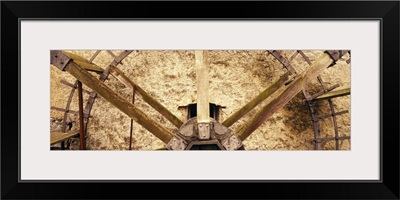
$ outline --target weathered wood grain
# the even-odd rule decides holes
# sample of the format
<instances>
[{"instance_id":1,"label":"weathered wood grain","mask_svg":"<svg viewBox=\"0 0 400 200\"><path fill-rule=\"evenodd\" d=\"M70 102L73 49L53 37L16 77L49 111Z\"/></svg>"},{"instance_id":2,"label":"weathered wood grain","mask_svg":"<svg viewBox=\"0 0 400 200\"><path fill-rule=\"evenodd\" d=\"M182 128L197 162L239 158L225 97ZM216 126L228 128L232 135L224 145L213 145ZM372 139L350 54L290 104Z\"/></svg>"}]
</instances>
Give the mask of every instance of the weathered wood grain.
<instances>
[{"instance_id":1,"label":"weathered wood grain","mask_svg":"<svg viewBox=\"0 0 400 200\"><path fill-rule=\"evenodd\" d=\"M97 72L98 73L102 73L104 70L100 67L94 64L90 63L91 62L82 57L75 54L64 51L61 51L70 58L80 66L85 69L89 71Z\"/></svg>"},{"instance_id":2,"label":"weathered wood grain","mask_svg":"<svg viewBox=\"0 0 400 200\"><path fill-rule=\"evenodd\" d=\"M236 122L242 117L249 112L254 108L260 103L266 99L283 86L286 82L290 80L292 74L293 73L289 71L279 78L279 79L253 99L240 109L233 114L222 123L223 125L228 127L235 123Z\"/></svg>"},{"instance_id":3,"label":"weathered wood grain","mask_svg":"<svg viewBox=\"0 0 400 200\"><path fill-rule=\"evenodd\" d=\"M317 98L314 99L316 100L321 100L331 98L343 96L351 94L350 93L350 88L342 88L344 89L333 90L327 93L317 97Z\"/></svg>"},{"instance_id":4,"label":"weathered wood grain","mask_svg":"<svg viewBox=\"0 0 400 200\"><path fill-rule=\"evenodd\" d=\"M238 137L243 141L245 139L253 132L263 123L278 110L286 104L302 90L304 86L308 84L311 80L311 78L314 78L330 65L333 61L327 53L325 53L316 61L315 61L311 67L300 75L296 76L295 80L289 84L287 88L283 92L264 107L247 123L240 127L237 133Z\"/></svg>"},{"instance_id":5,"label":"weathered wood grain","mask_svg":"<svg viewBox=\"0 0 400 200\"><path fill-rule=\"evenodd\" d=\"M90 74L84 69L74 62L70 62L66 67L66 71L72 75L87 86L92 89L112 104L150 132L164 142L167 143L173 136L172 132L168 130L153 120L143 112L137 108L131 103L118 94L111 90L110 88Z\"/></svg>"},{"instance_id":6,"label":"weathered wood grain","mask_svg":"<svg viewBox=\"0 0 400 200\"><path fill-rule=\"evenodd\" d=\"M210 122L209 98L209 93L208 89L209 89L208 67L208 55L207 51L203 51L199 50L201 51L195 51L195 58L196 76L197 98L197 121L200 122Z\"/></svg>"},{"instance_id":7,"label":"weathered wood grain","mask_svg":"<svg viewBox=\"0 0 400 200\"><path fill-rule=\"evenodd\" d=\"M75 136L79 135L79 130L74 130L66 133L60 132L51 133L50 136L50 145L52 145L66 140Z\"/></svg>"}]
</instances>

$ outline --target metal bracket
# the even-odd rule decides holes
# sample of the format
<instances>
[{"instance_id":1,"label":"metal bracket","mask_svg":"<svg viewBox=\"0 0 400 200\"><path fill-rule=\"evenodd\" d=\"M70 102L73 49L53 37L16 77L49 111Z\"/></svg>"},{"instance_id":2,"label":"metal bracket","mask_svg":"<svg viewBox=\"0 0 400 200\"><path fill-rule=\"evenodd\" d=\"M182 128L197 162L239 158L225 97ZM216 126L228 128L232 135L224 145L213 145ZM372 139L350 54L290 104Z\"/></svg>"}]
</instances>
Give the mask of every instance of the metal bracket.
<instances>
[{"instance_id":1,"label":"metal bracket","mask_svg":"<svg viewBox=\"0 0 400 200\"><path fill-rule=\"evenodd\" d=\"M175 136L167 144L167 148L170 150L239 150L243 145L241 140L227 127L212 119L211 122L206 122L196 123L198 118L193 118L189 119L186 123L182 125L180 129L175 131Z\"/></svg>"},{"instance_id":2,"label":"metal bracket","mask_svg":"<svg viewBox=\"0 0 400 200\"><path fill-rule=\"evenodd\" d=\"M198 134L198 138L201 140L206 140L210 138L211 130L211 123L197 123Z\"/></svg>"},{"instance_id":3,"label":"metal bracket","mask_svg":"<svg viewBox=\"0 0 400 200\"><path fill-rule=\"evenodd\" d=\"M187 146L187 144L184 140L177 136L174 137L168 142L167 147L169 150L185 150Z\"/></svg>"},{"instance_id":4,"label":"metal bracket","mask_svg":"<svg viewBox=\"0 0 400 200\"><path fill-rule=\"evenodd\" d=\"M270 51L266 51L275 57L287 70L293 72L295 74L297 74L296 70L292 67L289 60L288 60L279 53L278 51L274 50L268 50Z\"/></svg>"},{"instance_id":5,"label":"metal bracket","mask_svg":"<svg viewBox=\"0 0 400 200\"><path fill-rule=\"evenodd\" d=\"M231 134L228 138L223 141L222 144L226 150L237 150L243 145L241 140L234 134Z\"/></svg>"},{"instance_id":6,"label":"metal bracket","mask_svg":"<svg viewBox=\"0 0 400 200\"><path fill-rule=\"evenodd\" d=\"M58 68L63 71L65 71L65 69L68 64L72 59L63 53L62 51L58 50L51 50L50 61L50 63L57 67Z\"/></svg>"}]
</instances>

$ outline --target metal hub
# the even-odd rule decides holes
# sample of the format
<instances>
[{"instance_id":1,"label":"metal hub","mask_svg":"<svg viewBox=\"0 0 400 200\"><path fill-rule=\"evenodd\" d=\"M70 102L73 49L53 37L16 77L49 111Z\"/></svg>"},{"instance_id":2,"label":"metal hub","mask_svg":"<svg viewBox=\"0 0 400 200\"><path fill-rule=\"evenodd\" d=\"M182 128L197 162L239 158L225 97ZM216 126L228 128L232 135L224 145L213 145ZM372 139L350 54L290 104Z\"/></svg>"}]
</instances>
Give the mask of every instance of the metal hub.
<instances>
[{"instance_id":1,"label":"metal hub","mask_svg":"<svg viewBox=\"0 0 400 200\"><path fill-rule=\"evenodd\" d=\"M241 140L228 128L224 126L220 123L213 119L208 123L197 123L197 118L195 117L190 119L180 127L180 129L176 132L174 137L168 142L167 147L170 150L237 150L241 148L243 144Z\"/></svg>"}]
</instances>

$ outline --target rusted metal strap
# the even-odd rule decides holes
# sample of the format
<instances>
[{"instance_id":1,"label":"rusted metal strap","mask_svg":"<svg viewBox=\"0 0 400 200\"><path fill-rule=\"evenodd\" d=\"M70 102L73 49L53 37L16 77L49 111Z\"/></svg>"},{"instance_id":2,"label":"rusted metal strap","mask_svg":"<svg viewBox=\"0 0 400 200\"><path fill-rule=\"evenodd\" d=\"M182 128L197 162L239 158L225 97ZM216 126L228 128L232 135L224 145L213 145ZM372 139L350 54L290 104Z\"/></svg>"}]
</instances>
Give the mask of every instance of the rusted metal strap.
<instances>
[{"instance_id":1,"label":"rusted metal strap","mask_svg":"<svg viewBox=\"0 0 400 200\"><path fill-rule=\"evenodd\" d=\"M60 81L60 83L61 83L68 86L72 88L75 88L76 90L77 86L71 83L70 83L63 79L63 80ZM91 92L85 89L81 89L84 90L82 91L90 95L91 93Z\"/></svg>"},{"instance_id":2,"label":"rusted metal strap","mask_svg":"<svg viewBox=\"0 0 400 200\"><path fill-rule=\"evenodd\" d=\"M129 146L129 150L133 149L132 148L132 142L133 126L133 119L131 119L130 135ZM132 94L132 103L134 106L135 100L135 87L133 87Z\"/></svg>"},{"instance_id":3,"label":"rusted metal strap","mask_svg":"<svg viewBox=\"0 0 400 200\"><path fill-rule=\"evenodd\" d=\"M331 114L326 115L322 116L318 116L318 119L322 119L320 120L325 119L331 117L340 115L345 114L350 112L347 110L343 110L345 111L335 112L334 112Z\"/></svg>"},{"instance_id":4,"label":"rusted metal strap","mask_svg":"<svg viewBox=\"0 0 400 200\"><path fill-rule=\"evenodd\" d=\"M314 135L314 139L320 137L320 128L319 121L317 115L316 109L314 107L314 103L310 102L308 102L309 107L311 112L313 124ZM320 142L315 142L314 145L314 150L319 150L321 149L321 145Z\"/></svg>"},{"instance_id":5,"label":"rusted metal strap","mask_svg":"<svg viewBox=\"0 0 400 200\"><path fill-rule=\"evenodd\" d=\"M123 64L120 62L134 50L124 50L124 51L119 54L121 55L115 56L113 62L109 65L116 66L119 64Z\"/></svg>"},{"instance_id":6,"label":"rusted metal strap","mask_svg":"<svg viewBox=\"0 0 400 200\"><path fill-rule=\"evenodd\" d=\"M93 91L88 99L87 103L85 107L85 112L89 113L87 112L90 111L95 100L97 96L97 93L94 92Z\"/></svg>"},{"instance_id":7,"label":"rusted metal strap","mask_svg":"<svg viewBox=\"0 0 400 200\"><path fill-rule=\"evenodd\" d=\"M68 110L66 109L53 106L51 106L51 109L63 112L67 112L75 114L78 113L76 111Z\"/></svg>"},{"instance_id":8,"label":"rusted metal strap","mask_svg":"<svg viewBox=\"0 0 400 200\"><path fill-rule=\"evenodd\" d=\"M296 70L290 65L290 62L277 51L275 50L271 50L273 51L267 51L276 58L288 71L292 71L293 73L297 74Z\"/></svg>"},{"instance_id":9,"label":"rusted metal strap","mask_svg":"<svg viewBox=\"0 0 400 200\"><path fill-rule=\"evenodd\" d=\"M131 50L125 50L118 56L114 57L114 59L104 71L102 75L101 74L100 79L103 83L106 80L110 73L110 69L111 67L115 67L119 64L120 64L121 61L133 51Z\"/></svg>"},{"instance_id":10,"label":"rusted metal strap","mask_svg":"<svg viewBox=\"0 0 400 200\"><path fill-rule=\"evenodd\" d=\"M311 121L315 122L319 122L320 118L319 119L318 115L314 114L312 114L312 120Z\"/></svg>"},{"instance_id":11,"label":"rusted metal strap","mask_svg":"<svg viewBox=\"0 0 400 200\"><path fill-rule=\"evenodd\" d=\"M63 71L65 71L65 69L68 64L72 59L63 53L62 51L58 50L51 50L50 53L50 63L58 68Z\"/></svg>"},{"instance_id":12,"label":"rusted metal strap","mask_svg":"<svg viewBox=\"0 0 400 200\"><path fill-rule=\"evenodd\" d=\"M329 54L332 59L336 62L344 55L349 51L347 50L326 50L325 52Z\"/></svg>"},{"instance_id":13,"label":"rusted metal strap","mask_svg":"<svg viewBox=\"0 0 400 200\"><path fill-rule=\"evenodd\" d=\"M98 55L101 51L102 50L99 50L95 52L89 60L89 63L92 63L93 61Z\"/></svg>"},{"instance_id":14,"label":"rusted metal strap","mask_svg":"<svg viewBox=\"0 0 400 200\"><path fill-rule=\"evenodd\" d=\"M308 57L304 54L305 53L300 50L296 51L301 54L300 55L304 58L303 59L309 64L307 65L311 65L312 63Z\"/></svg>"},{"instance_id":15,"label":"rusted metal strap","mask_svg":"<svg viewBox=\"0 0 400 200\"><path fill-rule=\"evenodd\" d=\"M69 110L71 102L72 102L73 95L75 91L77 85L77 81L76 80L74 86L71 90L67 103L66 108L65 110ZM68 115L68 112L64 112L64 118L62 126L62 132L66 132L66 123ZM63 141L61 146L62 148L63 150L64 143Z\"/></svg>"},{"instance_id":16,"label":"rusted metal strap","mask_svg":"<svg viewBox=\"0 0 400 200\"><path fill-rule=\"evenodd\" d=\"M68 110L66 109L53 106L51 106L51 109L67 113L75 114L79 114L79 112L77 111L72 110ZM87 117L85 118L90 117L87 113L84 113L84 116Z\"/></svg>"},{"instance_id":17,"label":"rusted metal strap","mask_svg":"<svg viewBox=\"0 0 400 200\"><path fill-rule=\"evenodd\" d=\"M111 50L107 50L107 54L108 52L115 60L117 57ZM119 64L123 65L123 64L120 59L119 61L117 60L119 63Z\"/></svg>"},{"instance_id":18,"label":"rusted metal strap","mask_svg":"<svg viewBox=\"0 0 400 200\"><path fill-rule=\"evenodd\" d=\"M84 127L84 122L83 105L82 84L79 80L78 83L78 95L79 113L80 135L80 150L85 150L86 148L85 134Z\"/></svg>"},{"instance_id":19,"label":"rusted metal strap","mask_svg":"<svg viewBox=\"0 0 400 200\"><path fill-rule=\"evenodd\" d=\"M86 59L77 55L67 52L59 50L52 50L51 53L51 64L52 64L58 68L63 71L65 71L66 66L72 61L76 63L77 63L84 68L89 71L92 71L98 73L102 73L104 70L98 66L94 64L89 63Z\"/></svg>"},{"instance_id":20,"label":"rusted metal strap","mask_svg":"<svg viewBox=\"0 0 400 200\"><path fill-rule=\"evenodd\" d=\"M297 50L291 57L290 56L289 62L293 61L295 58L299 53Z\"/></svg>"},{"instance_id":21,"label":"rusted metal strap","mask_svg":"<svg viewBox=\"0 0 400 200\"><path fill-rule=\"evenodd\" d=\"M111 50L106 50L108 54L109 53L114 59L116 56Z\"/></svg>"},{"instance_id":22,"label":"rusted metal strap","mask_svg":"<svg viewBox=\"0 0 400 200\"><path fill-rule=\"evenodd\" d=\"M320 75L318 76L317 77L317 78L322 87L325 92L327 92L327 89Z\"/></svg>"},{"instance_id":23,"label":"rusted metal strap","mask_svg":"<svg viewBox=\"0 0 400 200\"><path fill-rule=\"evenodd\" d=\"M327 67L330 67L336 64L337 61L344 55L348 52L350 51L347 50L326 50L325 53L326 53L335 61L329 66Z\"/></svg>"},{"instance_id":24,"label":"rusted metal strap","mask_svg":"<svg viewBox=\"0 0 400 200\"><path fill-rule=\"evenodd\" d=\"M336 148L336 150L339 150L339 143L337 137L338 139L339 132L337 124L337 120L336 115L340 114L339 113L335 113L335 111L333 103L331 99L328 99L329 105L331 110L334 126L335 136L336 140L335 144Z\"/></svg>"},{"instance_id":25,"label":"rusted metal strap","mask_svg":"<svg viewBox=\"0 0 400 200\"><path fill-rule=\"evenodd\" d=\"M97 93L93 92L92 92L88 99L85 107L85 111L84 112L89 114L90 117L90 113L95 101L96 97L97 97ZM85 121L84 127L85 131L85 133L86 133L88 125L89 119L89 118L85 116L87 115L84 116L86 120Z\"/></svg>"}]
</instances>

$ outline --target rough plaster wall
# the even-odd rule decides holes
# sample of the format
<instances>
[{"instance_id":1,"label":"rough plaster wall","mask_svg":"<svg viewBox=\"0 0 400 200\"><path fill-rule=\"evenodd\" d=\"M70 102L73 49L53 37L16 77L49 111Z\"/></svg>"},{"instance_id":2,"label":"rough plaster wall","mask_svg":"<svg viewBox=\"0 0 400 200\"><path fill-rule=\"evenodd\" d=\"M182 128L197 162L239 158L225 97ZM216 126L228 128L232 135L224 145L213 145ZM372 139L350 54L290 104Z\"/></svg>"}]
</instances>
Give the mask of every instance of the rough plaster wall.
<instances>
[{"instance_id":1,"label":"rough plaster wall","mask_svg":"<svg viewBox=\"0 0 400 200\"><path fill-rule=\"evenodd\" d=\"M264 51L209 51L210 102L225 106L222 113L222 120L227 118L275 81L286 71L276 59ZM178 110L178 106L196 102L196 77L194 63L194 51L133 51L118 67L132 80L184 122L187 114ZM302 101L304 95L300 92L296 97L276 113L244 141L247 150L313 150L313 131L309 109ZM130 118L121 112L101 97L98 97L91 112L92 117L89 122L88 131L87 148L94 150L127 150L129 145ZM75 79L70 75L51 66L51 106L65 107L71 88L59 83L62 78L74 84ZM341 87L350 86L350 65L344 61L348 56L347 54L344 60L338 62L336 66L326 69L321 76L327 87L339 83ZM161 141L139 125L134 121L132 149L143 150L150 150L166 147ZM173 125L141 99L140 95L135 96L135 105L159 123L171 130L176 129ZM130 101L132 100L132 91L110 75L105 83L112 89ZM284 89L281 89L258 106L240 120L231 126L231 130L236 130L253 116L260 108L268 103ZM337 116L340 136L344 134L349 135L350 129L350 114ZM334 136L333 123L331 117L321 121L321 137ZM350 96L333 99L336 111L350 110ZM103 50L93 62L104 69L112 61L112 57ZM300 73L308 68L308 64L298 54L292 62L292 66ZM320 101L318 105L318 111L321 115L330 113L328 101ZM303 51L312 62L322 55L324 51ZM309 86L311 95L322 89L316 78ZM88 59L93 55L95 51L70 51ZM64 117L62 112L51 110L51 117L59 121ZM78 117L69 113L69 120L73 122L73 128L77 128ZM321 144L323 149L335 149L334 141ZM71 110L78 110L77 92L75 94L71 106ZM350 144L347 140L340 144L340 149L350 149ZM284 57L289 58L296 51L280 51ZM52 131L61 127L53 123ZM122 51L113 51L116 56ZM84 94L84 102L89 96Z\"/></svg>"}]
</instances>

